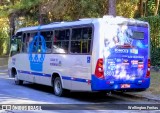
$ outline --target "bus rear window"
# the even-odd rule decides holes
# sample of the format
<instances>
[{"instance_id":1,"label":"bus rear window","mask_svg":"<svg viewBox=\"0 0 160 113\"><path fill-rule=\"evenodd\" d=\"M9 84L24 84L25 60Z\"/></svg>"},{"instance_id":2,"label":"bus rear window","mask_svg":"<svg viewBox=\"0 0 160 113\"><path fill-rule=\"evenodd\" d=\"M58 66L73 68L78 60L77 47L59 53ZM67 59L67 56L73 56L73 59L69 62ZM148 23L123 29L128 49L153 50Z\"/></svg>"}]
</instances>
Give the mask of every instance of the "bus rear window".
<instances>
[{"instance_id":1,"label":"bus rear window","mask_svg":"<svg viewBox=\"0 0 160 113\"><path fill-rule=\"evenodd\" d=\"M144 32L140 32L134 31L133 32L132 38L135 39L144 39Z\"/></svg>"}]
</instances>

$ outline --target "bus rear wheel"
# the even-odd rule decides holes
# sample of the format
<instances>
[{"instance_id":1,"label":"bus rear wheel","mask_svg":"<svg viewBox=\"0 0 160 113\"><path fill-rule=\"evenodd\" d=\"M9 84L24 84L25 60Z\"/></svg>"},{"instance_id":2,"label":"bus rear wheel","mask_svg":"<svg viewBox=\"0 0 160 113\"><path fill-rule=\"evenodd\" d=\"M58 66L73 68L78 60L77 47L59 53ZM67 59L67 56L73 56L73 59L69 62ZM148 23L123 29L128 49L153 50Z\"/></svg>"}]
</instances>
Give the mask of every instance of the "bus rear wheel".
<instances>
[{"instance_id":1,"label":"bus rear wheel","mask_svg":"<svg viewBox=\"0 0 160 113\"><path fill-rule=\"evenodd\" d=\"M17 85L22 85L23 83L23 81L18 79L18 76L16 72L15 74L15 78L14 78L16 86Z\"/></svg>"},{"instance_id":2,"label":"bus rear wheel","mask_svg":"<svg viewBox=\"0 0 160 113\"><path fill-rule=\"evenodd\" d=\"M65 95L66 94L66 90L62 88L62 83L60 77L56 77L54 80L53 86L54 90L54 94L57 96L61 96L60 97Z\"/></svg>"}]
</instances>

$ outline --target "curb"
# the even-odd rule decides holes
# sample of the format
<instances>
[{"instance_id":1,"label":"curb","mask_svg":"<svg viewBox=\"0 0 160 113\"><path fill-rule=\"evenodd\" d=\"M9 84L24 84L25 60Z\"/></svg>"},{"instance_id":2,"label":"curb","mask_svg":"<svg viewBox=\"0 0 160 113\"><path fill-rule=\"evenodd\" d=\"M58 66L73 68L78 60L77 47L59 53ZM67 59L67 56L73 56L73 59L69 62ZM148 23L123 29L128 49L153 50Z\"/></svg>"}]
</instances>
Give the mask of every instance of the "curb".
<instances>
[{"instance_id":1,"label":"curb","mask_svg":"<svg viewBox=\"0 0 160 113\"><path fill-rule=\"evenodd\" d=\"M4 69L6 70L0 70L0 73L8 73L8 69Z\"/></svg>"},{"instance_id":2,"label":"curb","mask_svg":"<svg viewBox=\"0 0 160 113\"><path fill-rule=\"evenodd\" d=\"M140 95L135 94L131 94L118 92L113 92L113 94L125 97L135 99L136 99L140 100L138 99L143 100L154 102L156 102L160 103L160 99L153 98Z\"/></svg>"},{"instance_id":3,"label":"curb","mask_svg":"<svg viewBox=\"0 0 160 113\"><path fill-rule=\"evenodd\" d=\"M160 99L159 99L148 97L137 95L127 94L130 95L135 96L142 99L143 100L151 101L152 102L156 102L160 103Z\"/></svg>"},{"instance_id":4,"label":"curb","mask_svg":"<svg viewBox=\"0 0 160 113\"><path fill-rule=\"evenodd\" d=\"M0 68L3 67L8 67L8 65L2 65L4 66L0 66Z\"/></svg>"}]
</instances>

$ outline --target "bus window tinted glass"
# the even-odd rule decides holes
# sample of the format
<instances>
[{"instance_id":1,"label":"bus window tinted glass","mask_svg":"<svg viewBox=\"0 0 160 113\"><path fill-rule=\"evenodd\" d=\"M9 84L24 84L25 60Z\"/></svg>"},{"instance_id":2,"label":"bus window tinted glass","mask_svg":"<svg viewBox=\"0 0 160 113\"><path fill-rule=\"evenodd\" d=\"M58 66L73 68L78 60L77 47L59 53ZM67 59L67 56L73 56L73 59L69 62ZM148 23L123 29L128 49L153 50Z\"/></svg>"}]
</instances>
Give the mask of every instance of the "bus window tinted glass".
<instances>
[{"instance_id":1,"label":"bus window tinted glass","mask_svg":"<svg viewBox=\"0 0 160 113\"><path fill-rule=\"evenodd\" d=\"M55 30L55 35L53 41L53 53L68 53L69 44L70 30L69 29L65 29L63 30Z\"/></svg>"},{"instance_id":2,"label":"bus window tinted glass","mask_svg":"<svg viewBox=\"0 0 160 113\"><path fill-rule=\"evenodd\" d=\"M53 37L52 39L53 35L53 31L43 31L39 34L43 36L45 42L46 48L42 47L44 46L44 41L43 44L41 40L41 44L42 48L40 49L46 49L42 51L45 51L47 53L51 53L52 51L52 41Z\"/></svg>"},{"instance_id":3,"label":"bus window tinted glass","mask_svg":"<svg viewBox=\"0 0 160 113\"><path fill-rule=\"evenodd\" d=\"M37 33L27 33L26 42L25 46L26 45L27 52L29 52L30 47L33 42L32 42Z\"/></svg>"},{"instance_id":4,"label":"bus window tinted glass","mask_svg":"<svg viewBox=\"0 0 160 113\"><path fill-rule=\"evenodd\" d=\"M27 52L25 41L26 41L26 33L24 33L22 39L22 52Z\"/></svg>"},{"instance_id":5,"label":"bus window tinted glass","mask_svg":"<svg viewBox=\"0 0 160 113\"><path fill-rule=\"evenodd\" d=\"M137 39L144 39L144 32L140 32L134 31L133 32L132 38Z\"/></svg>"},{"instance_id":6,"label":"bus window tinted glass","mask_svg":"<svg viewBox=\"0 0 160 113\"><path fill-rule=\"evenodd\" d=\"M76 28L72 29L72 33L71 44L71 53L90 53L91 42L92 36L92 28L90 27L85 27L83 28Z\"/></svg>"},{"instance_id":7,"label":"bus window tinted glass","mask_svg":"<svg viewBox=\"0 0 160 113\"><path fill-rule=\"evenodd\" d=\"M23 37L24 47L23 45L24 49L23 47L23 52L27 52L40 53L51 53L52 49L51 51L52 47L51 48L52 44L52 40L53 32L51 31L41 31L40 33L40 37L37 39L35 39L36 35L37 37L39 36L37 32L31 33L25 33ZM41 39L44 38L44 40ZM33 50L28 50L31 49Z\"/></svg>"},{"instance_id":8,"label":"bus window tinted glass","mask_svg":"<svg viewBox=\"0 0 160 113\"><path fill-rule=\"evenodd\" d=\"M51 31L42 31L40 34L44 37L45 41L52 41L53 32Z\"/></svg>"}]
</instances>

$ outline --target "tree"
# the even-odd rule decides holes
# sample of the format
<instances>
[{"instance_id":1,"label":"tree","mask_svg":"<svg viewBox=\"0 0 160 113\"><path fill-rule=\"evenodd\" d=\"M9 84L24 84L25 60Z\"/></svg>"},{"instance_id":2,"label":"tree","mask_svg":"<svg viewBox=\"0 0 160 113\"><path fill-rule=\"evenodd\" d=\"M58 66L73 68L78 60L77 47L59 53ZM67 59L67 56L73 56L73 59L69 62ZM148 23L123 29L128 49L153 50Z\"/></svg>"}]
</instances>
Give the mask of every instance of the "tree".
<instances>
[{"instance_id":1,"label":"tree","mask_svg":"<svg viewBox=\"0 0 160 113\"><path fill-rule=\"evenodd\" d=\"M42 0L1 0L4 2L1 2L0 7L0 13L1 11L0 15L1 19L3 17L8 17L9 21L10 28L11 32L10 34L14 34L14 33L16 29L14 28L18 28L17 26L17 22L18 24L20 23L19 19L20 17L24 17L27 21L28 20L28 16L31 20L35 20L34 19L38 21L38 16L37 16L39 12L38 9L37 11L39 5L41 5Z\"/></svg>"},{"instance_id":2,"label":"tree","mask_svg":"<svg viewBox=\"0 0 160 113\"><path fill-rule=\"evenodd\" d=\"M116 0L110 0L108 1L109 3L109 13L107 14L111 15L116 16Z\"/></svg>"},{"instance_id":3,"label":"tree","mask_svg":"<svg viewBox=\"0 0 160 113\"><path fill-rule=\"evenodd\" d=\"M144 8L144 16L148 16L148 11L147 7L148 3L148 0L145 0L144 5L145 5Z\"/></svg>"},{"instance_id":4,"label":"tree","mask_svg":"<svg viewBox=\"0 0 160 113\"><path fill-rule=\"evenodd\" d=\"M144 11L143 4L143 0L140 0L140 7L139 5L140 9L139 7L140 11L140 16L143 17L144 15L143 11L144 13L143 9Z\"/></svg>"},{"instance_id":5,"label":"tree","mask_svg":"<svg viewBox=\"0 0 160 113\"><path fill-rule=\"evenodd\" d=\"M136 13L140 11L136 11L138 10L139 0L117 0L116 3L116 11L117 15L118 15L128 18L134 18L136 14L136 17L138 15L139 17L139 14Z\"/></svg>"},{"instance_id":6,"label":"tree","mask_svg":"<svg viewBox=\"0 0 160 113\"><path fill-rule=\"evenodd\" d=\"M156 9L154 15L156 16L158 12L159 6L159 4L160 0L156 0Z\"/></svg>"}]
</instances>

